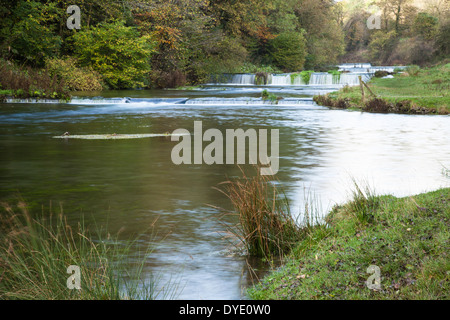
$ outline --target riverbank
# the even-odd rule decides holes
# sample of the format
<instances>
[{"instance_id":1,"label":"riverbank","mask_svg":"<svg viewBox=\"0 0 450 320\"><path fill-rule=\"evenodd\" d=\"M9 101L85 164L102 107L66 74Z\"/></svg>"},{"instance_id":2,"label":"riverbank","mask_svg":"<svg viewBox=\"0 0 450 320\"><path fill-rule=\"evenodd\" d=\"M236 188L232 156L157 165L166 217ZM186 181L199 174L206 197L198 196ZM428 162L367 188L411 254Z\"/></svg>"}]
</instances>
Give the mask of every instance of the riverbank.
<instances>
[{"instance_id":1,"label":"riverbank","mask_svg":"<svg viewBox=\"0 0 450 320\"><path fill-rule=\"evenodd\" d=\"M357 189L351 202L333 209L327 218L327 226L321 225L310 228L308 235L294 247L284 266L274 271L263 279L259 284L249 290L249 294L252 299L412 299L449 299L450 285L449 232L450 224L450 187L410 197L398 198L391 196L375 196ZM368 289L366 282L374 273L379 267L381 279L379 289ZM367 272L369 266L376 266L370 273Z\"/></svg>"},{"instance_id":2,"label":"riverbank","mask_svg":"<svg viewBox=\"0 0 450 320\"><path fill-rule=\"evenodd\" d=\"M450 79L448 75L450 74L450 63L443 63L433 67L421 69L417 67L409 67L405 72L396 74L388 78L372 78L368 85L373 94L365 87L365 99L363 100L360 86L350 87L345 87L338 91L325 95L316 95L313 100L321 105L333 108L342 109L349 109L360 110L368 112L413 114L439 114L443 115L450 114Z\"/></svg>"}]
</instances>

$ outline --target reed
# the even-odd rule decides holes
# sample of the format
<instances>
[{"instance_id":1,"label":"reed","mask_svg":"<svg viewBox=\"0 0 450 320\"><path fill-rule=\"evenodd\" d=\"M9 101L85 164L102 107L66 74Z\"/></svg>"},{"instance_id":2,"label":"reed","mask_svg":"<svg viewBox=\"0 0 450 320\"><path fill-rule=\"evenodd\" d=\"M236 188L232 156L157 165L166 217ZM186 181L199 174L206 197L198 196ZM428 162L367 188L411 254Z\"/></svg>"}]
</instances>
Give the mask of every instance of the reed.
<instances>
[{"instance_id":1,"label":"reed","mask_svg":"<svg viewBox=\"0 0 450 320\"><path fill-rule=\"evenodd\" d=\"M230 200L234 208L234 213L237 217L238 223L228 230L239 239L239 243L244 245L249 255L268 258L288 253L294 244L302 238L303 234L303 230L297 223L291 214L288 201L286 195L278 191L275 185L270 182L268 176L262 176L259 172L253 177L248 177L243 170L241 178L224 182L225 189L220 191L226 195Z\"/></svg>"},{"instance_id":2,"label":"reed","mask_svg":"<svg viewBox=\"0 0 450 320\"><path fill-rule=\"evenodd\" d=\"M97 233L90 232L83 219L75 227L71 227L62 211L55 216L51 213L46 216L40 215L33 218L25 204L21 201L17 206L13 207L7 204L2 204L0 227L0 299L24 299L55 300L78 299L82 300L155 299L158 293L154 282L146 282L141 279L143 269L147 258L151 251L150 247L138 252L131 264L128 258L135 241L121 241L116 237L97 229ZM69 276L66 269L71 265L79 266L81 271L81 289L68 289L67 284ZM100 236L106 233L105 237Z\"/></svg>"}]
</instances>

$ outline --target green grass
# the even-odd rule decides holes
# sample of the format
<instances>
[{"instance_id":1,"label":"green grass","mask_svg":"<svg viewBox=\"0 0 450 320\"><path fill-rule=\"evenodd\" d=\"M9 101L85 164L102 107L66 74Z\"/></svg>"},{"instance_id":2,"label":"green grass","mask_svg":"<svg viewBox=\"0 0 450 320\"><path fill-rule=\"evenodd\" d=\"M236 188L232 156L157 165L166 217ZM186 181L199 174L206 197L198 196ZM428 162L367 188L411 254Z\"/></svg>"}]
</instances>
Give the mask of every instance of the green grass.
<instances>
[{"instance_id":1,"label":"green grass","mask_svg":"<svg viewBox=\"0 0 450 320\"><path fill-rule=\"evenodd\" d=\"M408 72L396 74L392 79L374 78L369 82L369 86L374 93L379 97L391 103L397 103L401 101L407 100L411 101L414 107L432 108L443 113L450 113L450 64L441 64L430 68L418 69L412 66ZM362 106L360 86L355 87L341 89L340 91L329 94L329 97L333 99L347 99L355 106ZM370 97L369 93L366 89L366 98Z\"/></svg>"},{"instance_id":2,"label":"green grass","mask_svg":"<svg viewBox=\"0 0 450 320\"><path fill-rule=\"evenodd\" d=\"M283 266L266 276L260 283L249 290L250 297L254 299L406 299L450 299L450 188L443 189L410 197L398 198L391 196L375 196L372 192L358 188L354 193L354 199L345 205L335 207L326 218L327 223L310 228L305 238L298 242ZM381 273L381 290L370 289L365 285L371 274L366 271L370 265L379 266Z\"/></svg>"},{"instance_id":3,"label":"green grass","mask_svg":"<svg viewBox=\"0 0 450 320\"><path fill-rule=\"evenodd\" d=\"M76 226L69 225L62 211L54 217L51 212L45 217L41 214L35 217L31 215L24 203L20 202L14 207L3 203L0 214L0 299L70 300L75 299L85 300L154 299L160 294L156 288L156 280L143 281L141 277L145 262L151 252L150 246L143 250L136 247L137 240L123 241L116 236L112 236L105 230L98 230L91 232L82 219ZM80 267L81 275L81 289L68 289L67 282L69 275L66 270L71 264ZM133 260L128 258L133 251Z\"/></svg>"}]
</instances>

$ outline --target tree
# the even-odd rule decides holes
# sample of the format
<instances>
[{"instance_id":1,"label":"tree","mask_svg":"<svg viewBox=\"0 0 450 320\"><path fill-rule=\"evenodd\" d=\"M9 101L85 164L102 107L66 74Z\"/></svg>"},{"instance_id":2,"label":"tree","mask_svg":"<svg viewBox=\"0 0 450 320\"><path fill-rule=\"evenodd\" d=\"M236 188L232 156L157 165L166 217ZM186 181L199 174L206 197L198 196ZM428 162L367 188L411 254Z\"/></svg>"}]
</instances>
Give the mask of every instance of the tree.
<instances>
[{"instance_id":1,"label":"tree","mask_svg":"<svg viewBox=\"0 0 450 320\"><path fill-rule=\"evenodd\" d=\"M421 36L426 40L431 40L435 38L437 34L438 30L438 19L424 12L420 12L416 17L413 24L413 29L414 33Z\"/></svg>"},{"instance_id":2,"label":"tree","mask_svg":"<svg viewBox=\"0 0 450 320\"><path fill-rule=\"evenodd\" d=\"M135 27L126 27L123 22L115 22L102 24L97 27L85 28L73 36L75 52L82 66L90 66L101 74L106 84L110 87L115 89L144 87L145 77L150 70L150 59L155 50L156 45L153 39L149 36L141 37Z\"/></svg>"},{"instance_id":3,"label":"tree","mask_svg":"<svg viewBox=\"0 0 450 320\"><path fill-rule=\"evenodd\" d=\"M306 41L304 35L304 31L300 32L287 32L279 34L277 37L270 41L269 53L272 59L274 64L281 69L288 71L299 71L303 68L306 56Z\"/></svg>"},{"instance_id":4,"label":"tree","mask_svg":"<svg viewBox=\"0 0 450 320\"><path fill-rule=\"evenodd\" d=\"M446 57L450 56L450 19L446 21L440 26L436 39L436 43L437 53L441 56Z\"/></svg>"},{"instance_id":5,"label":"tree","mask_svg":"<svg viewBox=\"0 0 450 320\"><path fill-rule=\"evenodd\" d=\"M61 44L61 38L56 33L55 27L58 19L58 10L54 3L43 4L35 1L28 1L26 2L20 1L15 8L10 8L10 15L6 18L7 22L4 27L0 32L1 36L4 40L3 46L3 50L13 58L25 62L26 64L39 67L44 65L44 60L49 57L52 57L58 54Z\"/></svg>"},{"instance_id":6,"label":"tree","mask_svg":"<svg viewBox=\"0 0 450 320\"><path fill-rule=\"evenodd\" d=\"M377 6L381 8L383 12L384 20L385 18L386 27L387 29L387 20L389 15L394 15L394 29L398 35L400 31L400 25L406 7L412 0L379 0L375 2Z\"/></svg>"},{"instance_id":7,"label":"tree","mask_svg":"<svg viewBox=\"0 0 450 320\"><path fill-rule=\"evenodd\" d=\"M369 45L370 54L372 62L376 62L381 64L385 62L389 57L394 48L397 41L397 35L394 29L393 31L387 32L380 30L374 33L371 38L371 41Z\"/></svg>"},{"instance_id":8,"label":"tree","mask_svg":"<svg viewBox=\"0 0 450 320\"><path fill-rule=\"evenodd\" d=\"M293 9L302 28L306 31L305 36L307 43L307 54L305 66L309 69L321 67L336 63L339 56L344 53L344 35L337 19L337 12L333 7L337 4L332 0L324 0L320 1L312 0L299 0L294 3Z\"/></svg>"}]
</instances>

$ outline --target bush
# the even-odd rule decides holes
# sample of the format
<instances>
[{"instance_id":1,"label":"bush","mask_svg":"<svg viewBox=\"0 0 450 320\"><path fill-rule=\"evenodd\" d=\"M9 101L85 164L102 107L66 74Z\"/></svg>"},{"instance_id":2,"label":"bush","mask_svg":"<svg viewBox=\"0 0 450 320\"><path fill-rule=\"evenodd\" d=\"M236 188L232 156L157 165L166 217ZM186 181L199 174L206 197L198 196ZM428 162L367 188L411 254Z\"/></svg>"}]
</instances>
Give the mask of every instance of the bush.
<instances>
[{"instance_id":1,"label":"bush","mask_svg":"<svg viewBox=\"0 0 450 320\"><path fill-rule=\"evenodd\" d=\"M374 76L378 78L387 77L385 76L389 75L389 72L380 70L379 70L375 72Z\"/></svg>"},{"instance_id":2,"label":"bush","mask_svg":"<svg viewBox=\"0 0 450 320\"><path fill-rule=\"evenodd\" d=\"M90 66L95 70L99 72L108 86L114 89L133 88L144 86L145 79L150 70L150 59L155 50L156 45L150 36L146 36L140 37L136 28L124 26L123 22L116 22L114 23L104 24L88 29L83 29L73 36L74 42L75 52L82 66Z\"/></svg>"},{"instance_id":3,"label":"bush","mask_svg":"<svg viewBox=\"0 0 450 320\"><path fill-rule=\"evenodd\" d=\"M286 32L280 34L274 39L269 42L269 54L274 64L278 67L288 72L291 71L297 71L303 68L305 62L306 54L306 41L303 33L297 32Z\"/></svg>"},{"instance_id":4,"label":"bush","mask_svg":"<svg viewBox=\"0 0 450 320\"><path fill-rule=\"evenodd\" d=\"M77 67L77 60L71 56L65 59L61 59L55 58L46 60L46 68L51 76L56 76L66 84L68 90L75 91L100 91L103 89L101 77L99 73L95 71L90 67Z\"/></svg>"},{"instance_id":5,"label":"bush","mask_svg":"<svg viewBox=\"0 0 450 320\"><path fill-rule=\"evenodd\" d=\"M4 90L2 91L8 90L8 93L3 93L3 95L11 95L17 98L27 98L31 97L42 98L48 98L69 99L70 95L66 88L64 81L59 79L55 76L51 76L46 70L33 69L29 67L19 67L12 64L11 62L0 59L0 85Z\"/></svg>"},{"instance_id":6,"label":"bush","mask_svg":"<svg viewBox=\"0 0 450 320\"><path fill-rule=\"evenodd\" d=\"M431 61L433 57L435 52L434 45L433 41L427 40L420 36L409 38L403 38L399 40L397 45L396 45L387 61L388 64L414 64L423 65Z\"/></svg>"}]
</instances>

